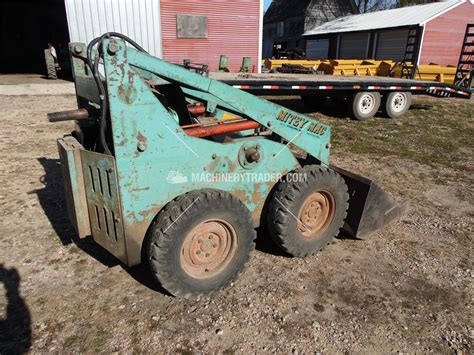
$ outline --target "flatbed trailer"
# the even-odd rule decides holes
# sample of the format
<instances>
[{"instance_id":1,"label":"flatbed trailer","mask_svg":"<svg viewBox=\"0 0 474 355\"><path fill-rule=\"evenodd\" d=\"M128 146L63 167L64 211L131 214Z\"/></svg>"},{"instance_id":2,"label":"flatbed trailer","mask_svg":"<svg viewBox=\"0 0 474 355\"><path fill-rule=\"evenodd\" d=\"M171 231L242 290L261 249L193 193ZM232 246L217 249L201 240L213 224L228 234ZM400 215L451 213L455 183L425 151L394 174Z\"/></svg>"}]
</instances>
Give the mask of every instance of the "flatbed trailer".
<instances>
[{"instance_id":1,"label":"flatbed trailer","mask_svg":"<svg viewBox=\"0 0 474 355\"><path fill-rule=\"evenodd\" d=\"M257 95L276 96L299 95L307 104L317 108L327 97L347 99L352 108L352 114L356 119L363 120L373 117L380 108L390 117L394 118L402 116L410 107L412 95L426 95L443 98L452 97L470 99L472 95L472 89L442 83L416 80L381 77L342 76L299 74L263 74L229 73L212 73L211 77L234 87Z\"/></svg>"}]
</instances>

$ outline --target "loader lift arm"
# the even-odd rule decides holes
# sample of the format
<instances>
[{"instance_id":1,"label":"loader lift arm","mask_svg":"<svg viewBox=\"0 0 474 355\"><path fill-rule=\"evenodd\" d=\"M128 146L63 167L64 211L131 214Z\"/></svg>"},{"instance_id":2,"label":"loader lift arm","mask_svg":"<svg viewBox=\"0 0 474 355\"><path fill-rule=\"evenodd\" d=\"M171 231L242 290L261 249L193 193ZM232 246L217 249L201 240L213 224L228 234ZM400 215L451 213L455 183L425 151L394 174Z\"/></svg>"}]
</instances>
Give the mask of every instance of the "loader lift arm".
<instances>
[{"instance_id":1,"label":"loader lift arm","mask_svg":"<svg viewBox=\"0 0 474 355\"><path fill-rule=\"evenodd\" d=\"M217 108L230 114L236 114L252 120L308 153L326 166L329 166L330 143L330 127L312 118L282 107L265 100L260 99L253 95L198 74L191 72L184 68L152 56L136 48L126 46L125 41L118 39L104 38L102 46L105 57L113 62L117 60L128 64L145 80L153 82L158 78L179 87L185 96L198 100L204 101L208 109L213 111ZM81 44L71 44L74 58L84 61L88 59L81 54L85 52ZM93 88L87 88L86 91L93 91ZM131 83L122 83L126 86Z\"/></svg>"}]
</instances>

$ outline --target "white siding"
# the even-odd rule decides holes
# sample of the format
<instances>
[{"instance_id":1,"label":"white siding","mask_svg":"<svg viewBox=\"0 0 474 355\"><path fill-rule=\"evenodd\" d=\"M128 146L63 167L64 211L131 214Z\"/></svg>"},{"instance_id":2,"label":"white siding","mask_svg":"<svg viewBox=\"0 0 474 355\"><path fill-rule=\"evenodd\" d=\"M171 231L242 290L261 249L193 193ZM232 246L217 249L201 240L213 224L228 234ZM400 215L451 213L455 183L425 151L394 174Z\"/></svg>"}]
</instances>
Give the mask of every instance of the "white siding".
<instances>
[{"instance_id":1,"label":"white siding","mask_svg":"<svg viewBox=\"0 0 474 355\"><path fill-rule=\"evenodd\" d=\"M106 32L112 31L119 32L131 38L139 44L152 55L162 57L161 35L160 0L65 0L65 4L68 22L69 32L71 42L78 42L89 43L92 39L101 35Z\"/></svg>"}]
</instances>

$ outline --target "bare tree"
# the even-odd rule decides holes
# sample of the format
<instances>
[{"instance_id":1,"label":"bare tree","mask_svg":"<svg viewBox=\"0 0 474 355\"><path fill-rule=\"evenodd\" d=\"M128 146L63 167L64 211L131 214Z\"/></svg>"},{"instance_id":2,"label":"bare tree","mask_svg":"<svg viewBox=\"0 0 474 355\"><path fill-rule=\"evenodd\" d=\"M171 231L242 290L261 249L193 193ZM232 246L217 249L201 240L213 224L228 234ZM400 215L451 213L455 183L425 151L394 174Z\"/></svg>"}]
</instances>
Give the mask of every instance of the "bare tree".
<instances>
[{"instance_id":1,"label":"bare tree","mask_svg":"<svg viewBox=\"0 0 474 355\"><path fill-rule=\"evenodd\" d=\"M436 2L436 0L355 0L356 7L357 7L360 13L365 13L369 12L389 9L427 3Z\"/></svg>"}]
</instances>

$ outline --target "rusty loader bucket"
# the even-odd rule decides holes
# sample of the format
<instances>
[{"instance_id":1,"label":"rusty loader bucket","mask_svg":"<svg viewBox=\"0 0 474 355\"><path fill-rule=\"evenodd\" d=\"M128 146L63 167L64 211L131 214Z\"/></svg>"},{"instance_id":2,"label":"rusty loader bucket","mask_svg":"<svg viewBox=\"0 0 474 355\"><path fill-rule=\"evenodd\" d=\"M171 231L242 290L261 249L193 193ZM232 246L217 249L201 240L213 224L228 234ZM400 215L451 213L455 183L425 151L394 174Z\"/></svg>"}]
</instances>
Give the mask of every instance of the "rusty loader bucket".
<instances>
[{"instance_id":1,"label":"rusty loader bucket","mask_svg":"<svg viewBox=\"0 0 474 355\"><path fill-rule=\"evenodd\" d=\"M375 183L371 180L367 178L337 167L331 165L331 168L339 173L344 179L348 187L350 197L348 210L345 224L343 227L343 232L353 238L364 239L385 226L402 217L405 213L407 209L406 203L401 205L396 202Z\"/></svg>"}]
</instances>

